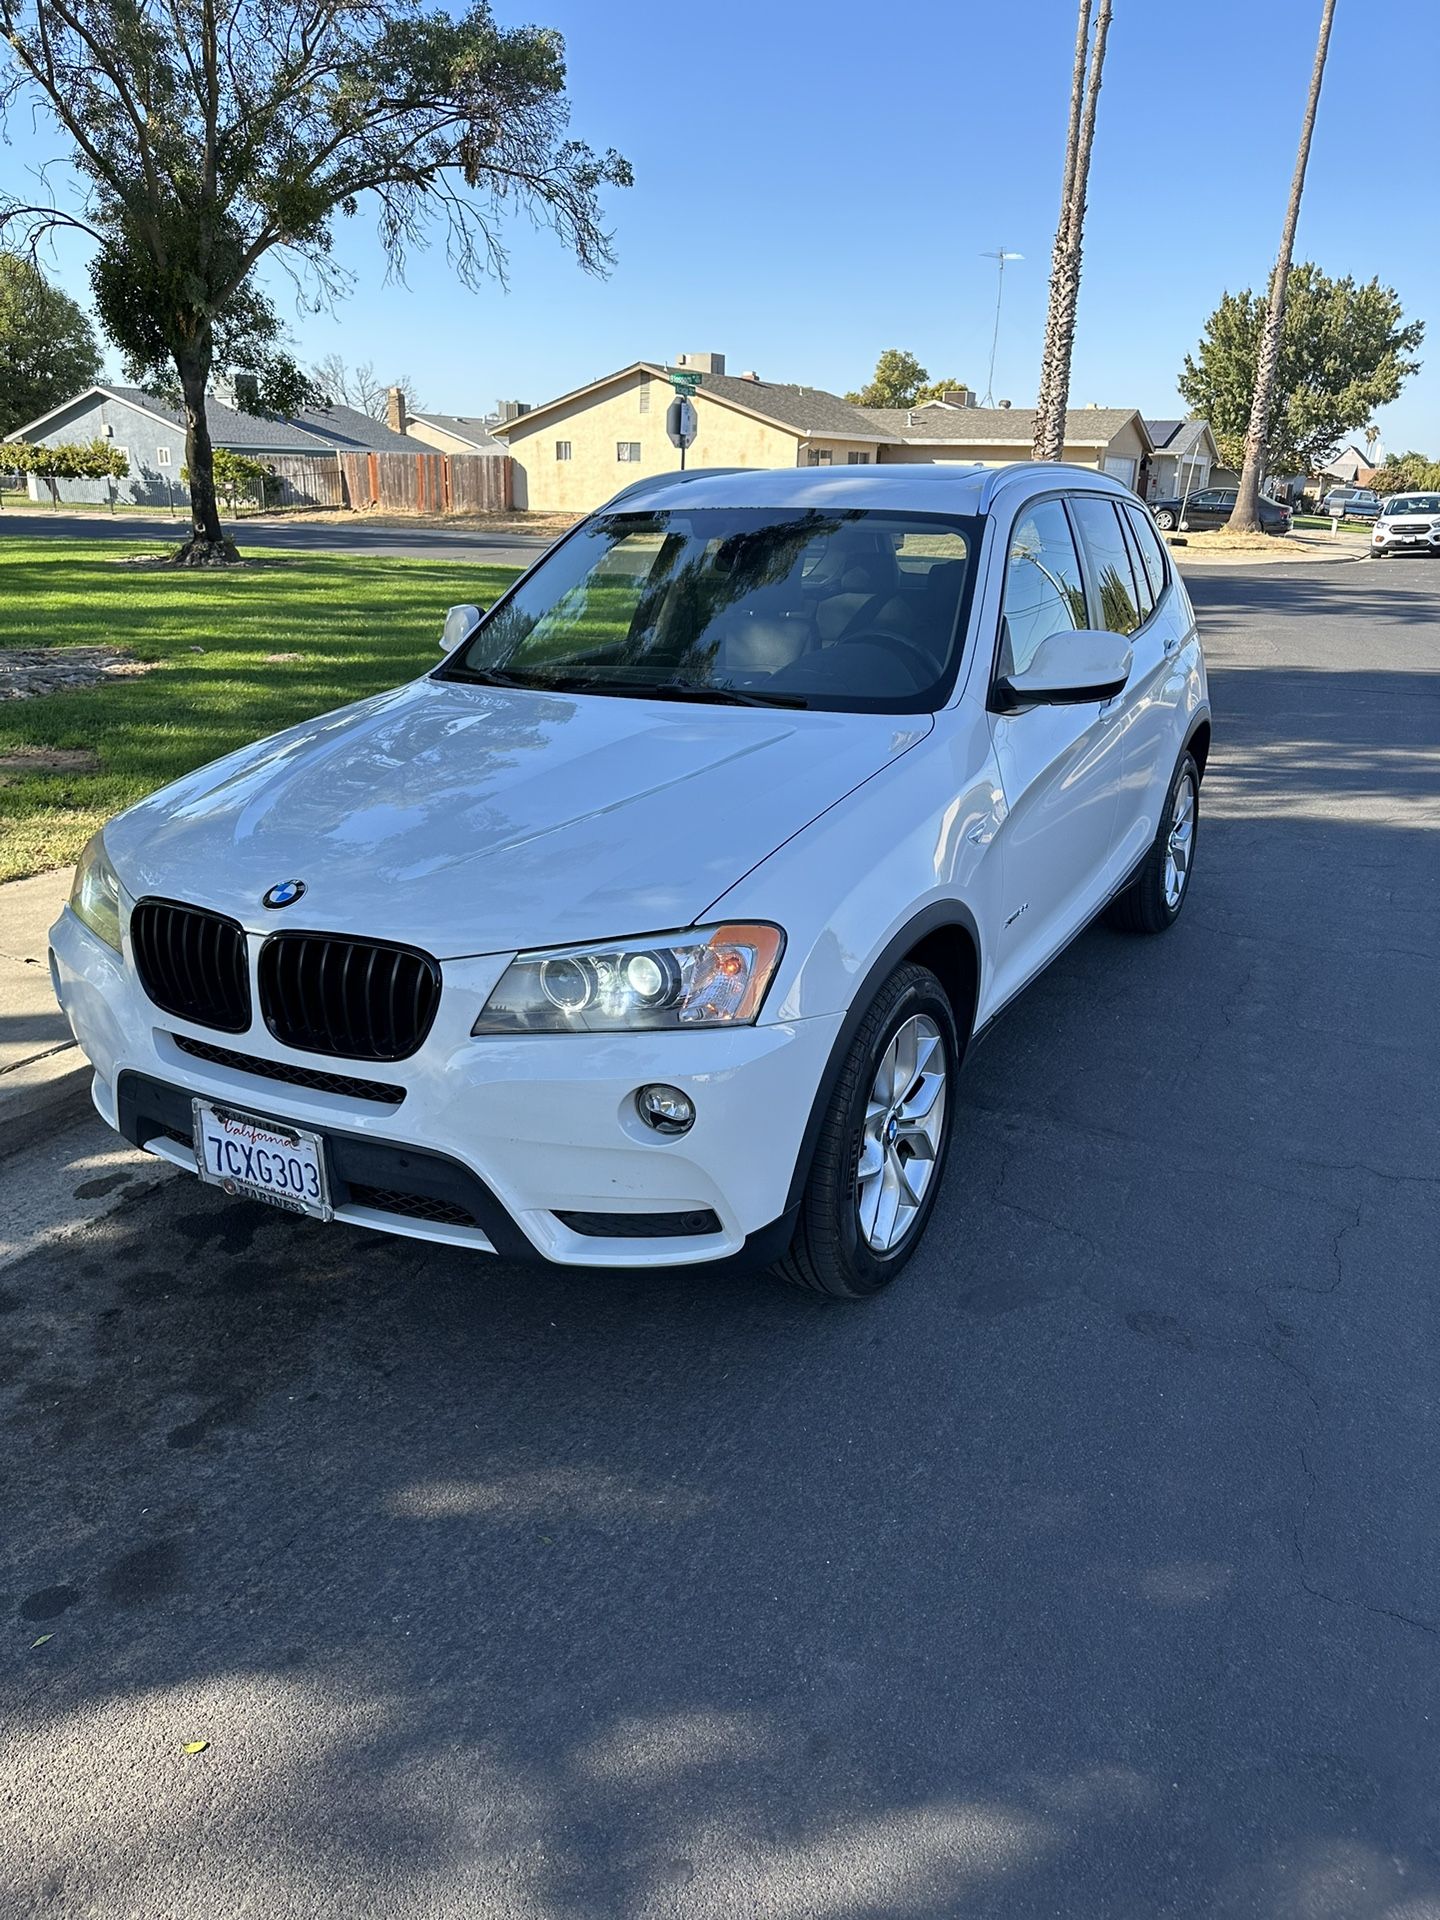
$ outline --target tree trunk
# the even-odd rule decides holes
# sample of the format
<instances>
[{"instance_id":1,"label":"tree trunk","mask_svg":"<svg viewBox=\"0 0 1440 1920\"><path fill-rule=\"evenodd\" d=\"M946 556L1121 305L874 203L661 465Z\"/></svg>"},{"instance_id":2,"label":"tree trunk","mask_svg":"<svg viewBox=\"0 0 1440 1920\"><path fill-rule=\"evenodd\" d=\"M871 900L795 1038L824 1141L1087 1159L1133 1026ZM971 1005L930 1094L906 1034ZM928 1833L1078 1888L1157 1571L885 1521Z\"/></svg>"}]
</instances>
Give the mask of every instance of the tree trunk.
<instances>
[{"instance_id":1,"label":"tree trunk","mask_svg":"<svg viewBox=\"0 0 1440 1920\"><path fill-rule=\"evenodd\" d=\"M1032 447L1033 458L1058 462L1063 456L1070 373L1081 276L1083 229L1089 166L1113 0L1100 0L1087 76L1085 60L1092 0L1080 0L1062 199L1053 252L1049 302Z\"/></svg>"},{"instance_id":2,"label":"tree trunk","mask_svg":"<svg viewBox=\"0 0 1440 1920\"><path fill-rule=\"evenodd\" d=\"M1052 457L1041 450L1049 441L1049 422L1053 412L1053 373L1057 356L1054 291L1063 273L1085 87L1085 72L1092 0L1079 0L1078 16L1060 207L1052 252L1051 297L1043 348L1031 453L1036 459Z\"/></svg>"},{"instance_id":3,"label":"tree trunk","mask_svg":"<svg viewBox=\"0 0 1440 1920\"><path fill-rule=\"evenodd\" d=\"M1258 501L1267 458L1269 428L1285 313L1286 292L1303 189L1336 1L1324 0L1313 71L1279 253L1271 279L1268 310L1257 358L1255 385L1237 501L1227 525L1231 531L1261 532Z\"/></svg>"},{"instance_id":4,"label":"tree trunk","mask_svg":"<svg viewBox=\"0 0 1440 1920\"><path fill-rule=\"evenodd\" d=\"M238 564L239 553L221 529L213 473L213 452L205 406L211 356L208 342L176 353L186 420L186 463L191 501L191 536L173 557L174 564L192 566Z\"/></svg>"}]
</instances>

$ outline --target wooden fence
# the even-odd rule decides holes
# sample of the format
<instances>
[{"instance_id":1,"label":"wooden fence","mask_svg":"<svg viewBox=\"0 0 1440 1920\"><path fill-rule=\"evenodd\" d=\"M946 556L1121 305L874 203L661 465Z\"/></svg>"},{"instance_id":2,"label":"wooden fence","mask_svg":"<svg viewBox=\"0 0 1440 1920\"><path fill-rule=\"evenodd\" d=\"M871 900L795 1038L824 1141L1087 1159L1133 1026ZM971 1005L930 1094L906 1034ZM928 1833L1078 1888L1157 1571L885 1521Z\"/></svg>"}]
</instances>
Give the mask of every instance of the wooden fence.
<instances>
[{"instance_id":1,"label":"wooden fence","mask_svg":"<svg viewBox=\"0 0 1440 1920\"><path fill-rule=\"evenodd\" d=\"M395 511L423 513L494 512L509 510L513 503L511 458L501 455L449 455L434 451L412 455L395 452L343 453L338 457L350 506L377 506Z\"/></svg>"},{"instance_id":2,"label":"wooden fence","mask_svg":"<svg viewBox=\"0 0 1440 1920\"><path fill-rule=\"evenodd\" d=\"M273 487L267 485L267 502L278 506L378 507L392 511L439 514L509 511L513 504L512 461L505 455L446 455L435 450L412 454L395 452L348 452L331 455L275 455L264 459L274 478Z\"/></svg>"}]
</instances>

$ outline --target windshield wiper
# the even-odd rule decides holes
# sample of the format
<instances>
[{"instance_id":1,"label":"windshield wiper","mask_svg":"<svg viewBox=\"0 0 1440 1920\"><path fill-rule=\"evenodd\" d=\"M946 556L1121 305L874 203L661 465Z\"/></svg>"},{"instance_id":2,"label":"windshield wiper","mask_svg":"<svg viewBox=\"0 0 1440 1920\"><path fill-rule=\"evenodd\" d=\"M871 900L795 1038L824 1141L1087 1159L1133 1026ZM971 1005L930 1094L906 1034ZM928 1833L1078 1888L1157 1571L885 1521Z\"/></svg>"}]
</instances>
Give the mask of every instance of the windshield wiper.
<instances>
[{"instance_id":1,"label":"windshield wiper","mask_svg":"<svg viewBox=\"0 0 1440 1920\"><path fill-rule=\"evenodd\" d=\"M707 704L804 709L809 705L802 696L740 689L724 685L699 685L687 682L637 683L572 674L540 683L554 691L595 693L603 695Z\"/></svg>"},{"instance_id":2,"label":"windshield wiper","mask_svg":"<svg viewBox=\"0 0 1440 1920\"><path fill-rule=\"evenodd\" d=\"M500 669L490 668L474 668L457 665L442 673L439 677L505 689L536 690L545 684L531 679L509 674Z\"/></svg>"}]
</instances>

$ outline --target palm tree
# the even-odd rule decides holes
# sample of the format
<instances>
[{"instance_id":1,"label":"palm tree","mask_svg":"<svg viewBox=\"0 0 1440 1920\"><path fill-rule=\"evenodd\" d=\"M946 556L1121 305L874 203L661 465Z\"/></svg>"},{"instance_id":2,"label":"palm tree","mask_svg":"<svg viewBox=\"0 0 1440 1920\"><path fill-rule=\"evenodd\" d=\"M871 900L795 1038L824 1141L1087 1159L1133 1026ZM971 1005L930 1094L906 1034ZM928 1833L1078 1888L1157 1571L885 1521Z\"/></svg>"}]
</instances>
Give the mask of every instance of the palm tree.
<instances>
[{"instance_id":1,"label":"palm tree","mask_svg":"<svg viewBox=\"0 0 1440 1920\"><path fill-rule=\"evenodd\" d=\"M1062 459L1070 372L1080 282L1084 214L1097 105L1113 0L1100 0L1092 43L1090 33L1092 0L1080 0L1060 211L1053 250L1049 302L1032 447L1035 459Z\"/></svg>"},{"instance_id":2,"label":"palm tree","mask_svg":"<svg viewBox=\"0 0 1440 1920\"><path fill-rule=\"evenodd\" d=\"M1319 37L1280 248L1271 279L1268 311L1257 357L1255 386L1236 505L1227 524L1230 529L1243 532L1260 531L1258 500L1266 462L1269 427L1285 311L1286 291L1305 177L1332 26L1336 0L1323 0Z\"/></svg>"}]
</instances>

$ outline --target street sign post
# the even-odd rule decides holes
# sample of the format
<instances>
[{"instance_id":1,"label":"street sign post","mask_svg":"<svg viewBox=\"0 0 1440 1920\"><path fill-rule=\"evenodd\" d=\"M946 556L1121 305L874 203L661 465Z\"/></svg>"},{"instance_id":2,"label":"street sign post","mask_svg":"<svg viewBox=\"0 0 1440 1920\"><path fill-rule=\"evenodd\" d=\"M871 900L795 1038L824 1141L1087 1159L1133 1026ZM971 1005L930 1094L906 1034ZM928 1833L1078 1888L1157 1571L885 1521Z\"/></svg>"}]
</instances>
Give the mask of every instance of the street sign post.
<instances>
[{"instance_id":1,"label":"street sign post","mask_svg":"<svg viewBox=\"0 0 1440 1920\"><path fill-rule=\"evenodd\" d=\"M697 419L696 410L689 396L691 389L677 389L676 396L668 406L666 418L667 437L680 451L680 468L684 471L687 448L695 441L697 430Z\"/></svg>"}]
</instances>

